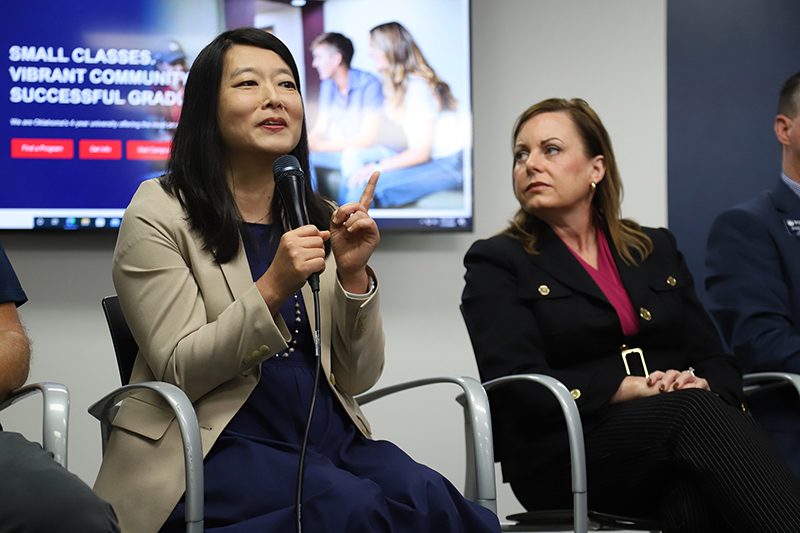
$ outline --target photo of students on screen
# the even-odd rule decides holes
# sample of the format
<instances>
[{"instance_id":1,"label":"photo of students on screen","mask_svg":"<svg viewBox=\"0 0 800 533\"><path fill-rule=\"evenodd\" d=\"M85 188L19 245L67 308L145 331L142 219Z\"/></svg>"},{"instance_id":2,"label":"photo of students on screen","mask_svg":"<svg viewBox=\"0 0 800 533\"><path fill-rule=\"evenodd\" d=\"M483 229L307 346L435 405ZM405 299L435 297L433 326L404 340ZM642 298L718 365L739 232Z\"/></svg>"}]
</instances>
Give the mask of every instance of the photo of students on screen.
<instances>
[{"instance_id":1,"label":"photo of students on screen","mask_svg":"<svg viewBox=\"0 0 800 533\"><path fill-rule=\"evenodd\" d=\"M309 133L309 143L311 174L314 188L326 196L336 199L341 173L343 151L349 148L363 148L371 146L375 141L381 122L384 100L380 81L373 74L350 67L354 51L352 41L341 33L327 32L319 35L311 41L312 66L317 72L321 81L320 88L318 114L315 122Z\"/></svg>"},{"instance_id":2,"label":"photo of students on screen","mask_svg":"<svg viewBox=\"0 0 800 533\"><path fill-rule=\"evenodd\" d=\"M439 77L426 60L411 34L403 25L397 22L387 22L370 29L370 55L381 78L386 116L401 127L407 145L404 150L398 150L379 144L367 147L351 147L341 151L341 178L336 199L340 205L352 201L375 170L382 172L375 191L376 208L419 207L422 200L426 201L425 207L434 208L446 207L460 196L463 179L462 173L464 144L463 131L457 112L457 103L447 83Z\"/></svg>"}]
</instances>

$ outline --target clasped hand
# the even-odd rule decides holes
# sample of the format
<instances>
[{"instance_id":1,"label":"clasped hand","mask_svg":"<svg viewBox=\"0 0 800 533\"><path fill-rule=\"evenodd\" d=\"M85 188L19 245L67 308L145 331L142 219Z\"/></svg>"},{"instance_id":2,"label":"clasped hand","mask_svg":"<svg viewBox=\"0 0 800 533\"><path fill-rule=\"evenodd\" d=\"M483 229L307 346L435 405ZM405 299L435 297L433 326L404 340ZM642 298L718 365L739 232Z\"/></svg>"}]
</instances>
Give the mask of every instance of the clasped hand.
<instances>
[{"instance_id":1,"label":"clasped hand","mask_svg":"<svg viewBox=\"0 0 800 533\"><path fill-rule=\"evenodd\" d=\"M611 399L611 403L620 403L638 398L657 395L683 389L695 388L711 390L707 380L697 376L691 371L669 370L665 372L659 371L652 372L648 377L626 376L621 383L619 388Z\"/></svg>"},{"instance_id":2,"label":"clasped hand","mask_svg":"<svg viewBox=\"0 0 800 533\"><path fill-rule=\"evenodd\" d=\"M369 278L365 268L381 237L374 220L368 215L379 173L375 172L370 178L359 202L351 202L333 211L330 231L320 230L315 225L306 225L283 234L272 263L256 284L272 314L276 315L284 301L302 288L308 278L315 273L321 273L325 268L325 254L324 243L330 239L332 248L337 264L338 275L344 289L350 292L362 294L369 290Z\"/></svg>"}]
</instances>

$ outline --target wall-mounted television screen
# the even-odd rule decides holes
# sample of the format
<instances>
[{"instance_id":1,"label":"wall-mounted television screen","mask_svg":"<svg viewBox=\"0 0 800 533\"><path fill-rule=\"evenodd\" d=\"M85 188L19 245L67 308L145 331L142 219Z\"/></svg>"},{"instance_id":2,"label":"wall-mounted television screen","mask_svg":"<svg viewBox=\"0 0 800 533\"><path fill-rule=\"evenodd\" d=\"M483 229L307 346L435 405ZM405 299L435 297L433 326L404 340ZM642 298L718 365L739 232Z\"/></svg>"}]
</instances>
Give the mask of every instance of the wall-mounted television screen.
<instances>
[{"instance_id":1,"label":"wall-mounted television screen","mask_svg":"<svg viewBox=\"0 0 800 533\"><path fill-rule=\"evenodd\" d=\"M84 0L70 3L48 0L34 4L15 2L3 7L4 30L0 40L5 64L0 111L0 133L5 143L0 158L0 229L80 229L115 228L139 183L163 173L181 110L183 87L195 57L221 30L251 25L274 33L288 45L300 68L309 131L313 183L322 194L340 202L350 200L372 170L383 171L372 214L384 230L470 230L472 226L472 131L468 0L309 0L301 8L296 1L236 0Z\"/></svg>"}]
</instances>

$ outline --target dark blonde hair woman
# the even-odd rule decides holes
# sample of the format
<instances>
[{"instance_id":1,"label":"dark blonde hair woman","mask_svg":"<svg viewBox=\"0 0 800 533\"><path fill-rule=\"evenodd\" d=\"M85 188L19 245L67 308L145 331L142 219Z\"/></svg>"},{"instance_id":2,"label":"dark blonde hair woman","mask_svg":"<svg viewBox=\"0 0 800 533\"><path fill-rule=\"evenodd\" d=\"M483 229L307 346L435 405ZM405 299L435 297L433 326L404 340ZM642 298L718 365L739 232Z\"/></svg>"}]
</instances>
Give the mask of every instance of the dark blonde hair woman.
<instances>
[{"instance_id":1,"label":"dark blonde hair woman","mask_svg":"<svg viewBox=\"0 0 800 533\"><path fill-rule=\"evenodd\" d=\"M724 352L715 327L696 296L692 278L669 230L645 228L620 217L621 183L609 136L596 113L582 100L549 99L532 106L520 116L514 128L513 191L521 207L509 229L489 239L477 241L467 253L463 310L483 381L522 372L546 374L559 380L571 391L581 415L585 438L590 507L607 513L658 518L665 522L664 533L800 531L800 487L744 410L740 369L736 360ZM497 451L505 476L521 503L529 510L571 507L569 452L561 409L545 390L523 383L494 390L491 396Z\"/></svg>"},{"instance_id":2,"label":"dark blonde hair woman","mask_svg":"<svg viewBox=\"0 0 800 533\"><path fill-rule=\"evenodd\" d=\"M426 60L412 36L404 26L395 21L375 26L370 32L372 49L370 53L381 71L384 92L388 100L388 114L399 122L402 118L405 110L404 101L409 82L409 76L416 76L424 80L431 92L437 100L441 111L455 111L457 103L450 92L448 84L441 80ZM385 56L385 64L381 56Z\"/></svg>"},{"instance_id":3,"label":"dark blonde hair woman","mask_svg":"<svg viewBox=\"0 0 800 533\"><path fill-rule=\"evenodd\" d=\"M463 133L456 110L457 104L448 86L429 65L409 31L398 22L391 22L375 26L370 32L370 55L380 73L388 116L401 126L407 143L406 149L398 151L382 146L348 149L342 155L342 181L339 191L339 202L342 204L354 200L373 171L380 171L382 177L376 188L375 199L377 207L403 207L435 192L460 189L462 184Z\"/></svg>"}]
</instances>

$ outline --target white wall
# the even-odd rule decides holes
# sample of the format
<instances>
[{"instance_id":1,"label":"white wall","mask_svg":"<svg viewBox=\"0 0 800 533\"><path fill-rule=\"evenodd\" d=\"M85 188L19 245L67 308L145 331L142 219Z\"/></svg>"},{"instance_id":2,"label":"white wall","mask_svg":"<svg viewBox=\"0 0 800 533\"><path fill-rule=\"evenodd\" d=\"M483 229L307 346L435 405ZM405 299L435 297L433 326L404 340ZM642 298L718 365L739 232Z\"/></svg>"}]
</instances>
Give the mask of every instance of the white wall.
<instances>
[{"instance_id":1,"label":"white wall","mask_svg":"<svg viewBox=\"0 0 800 533\"><path fill-rule=\"evenodd\" d=\"M626 188L624 214L648 225L666 225L666 0L560 0L472 0L473 107L475 120L475 228L474 233L385 235L372 262L380 278L388 360L380 385L436 374L462 374L478 376L468 337L458 310L463 281L462 257L473 241L500 231L517 208L510 189L510 131L515 117L529 105L550 96L583 97L600 113L613 139ZM100 307L100 297L114 292L109 273L114 237L100 235L11 233L0 236L31 301L20 310L34 343L35 357L31 381L63 381L71 390L70 469L91 484L100 464L99 426L85 411L92 401L118 384L112 348ZM378 437L395 441L417 459L443 471L458 487L463 485L463 443L459 409L453 400L455 388L442 387L383 401L366 409ZM6 429L22 429L29 438L37 438L35 405L19 405L0 419ZM506 486L500 490L500 516L520 509Z\"/></svg>"}]
</instances>

